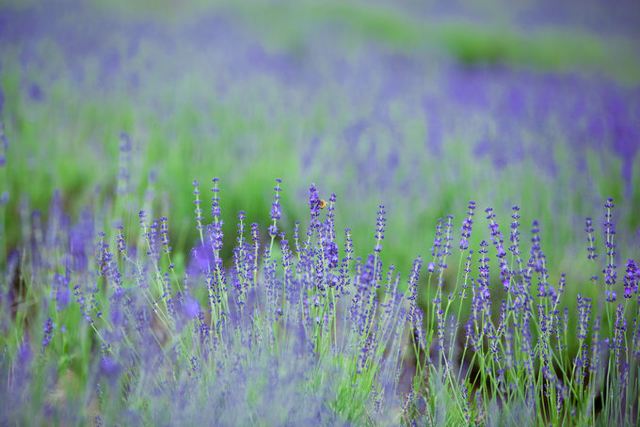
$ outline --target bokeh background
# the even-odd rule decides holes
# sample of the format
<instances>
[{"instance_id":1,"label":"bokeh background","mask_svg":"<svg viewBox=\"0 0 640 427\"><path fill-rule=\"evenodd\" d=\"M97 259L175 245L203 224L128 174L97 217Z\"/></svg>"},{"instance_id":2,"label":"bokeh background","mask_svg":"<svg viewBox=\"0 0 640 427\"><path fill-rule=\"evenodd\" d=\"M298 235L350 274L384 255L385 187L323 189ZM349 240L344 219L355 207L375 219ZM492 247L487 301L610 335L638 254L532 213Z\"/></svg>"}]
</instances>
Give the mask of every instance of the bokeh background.
<instances>
[{"instance_id":1,"label":"bokeh background","mask_svg":"<svg viewBox=\"0 0 640 427\"><path fill-rule=\"evenodd\" d=\"M536 218L541 221L543 243L554 277L564 270L574 288L586 260L585 216L602 217L602 202L609 196L616 200L617 237L623 253L637 253L640 224L640 6L637 1L482 1L241 1L54 1L0 1L0 116L4 129L0 187L5 205L6 252L20 241L20 213L37 208L45 213L57 189L71 218L77 218L85 209L104 208L103 228L112 229L121 207L115 205L116 193L122 192L132 213L150 204L158 215L167 214L178 265L186 266L197 237L191 182L197 178L206 189L212 177L220 177L225 235L233 235L237 211L246 210L249 220L268 226L274 178L283 178L284 228L307 219L306 188L316 182L325 198L336 192L338 226L351 226L357 251L368 252L373 246L376 206L384 202L389 216L383 258L406 273L415 255L429 256L437 219L453 213L458 225L471 198L482 208L493 206L506 230L511 205L520 204L525 228ZM482 220L481 233L473 233L478 240L489 234ZM127 226L136 226L137 217L130 215Z\"/></svg>"}]
</instances>

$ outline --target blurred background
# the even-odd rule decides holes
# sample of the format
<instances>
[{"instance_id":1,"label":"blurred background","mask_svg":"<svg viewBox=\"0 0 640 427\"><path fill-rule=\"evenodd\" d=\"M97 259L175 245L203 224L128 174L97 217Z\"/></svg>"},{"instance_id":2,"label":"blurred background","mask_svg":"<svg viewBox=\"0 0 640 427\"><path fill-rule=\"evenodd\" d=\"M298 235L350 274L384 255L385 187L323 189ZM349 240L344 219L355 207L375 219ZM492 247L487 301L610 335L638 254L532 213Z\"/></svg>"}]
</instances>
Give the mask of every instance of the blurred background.
<instances>
[{"instance_id":1,"label":"blurred background","mask_svg":"<svg viewBox=\"0 0 640 427\"><path fill-rule=\"evenodd\" d=\"M104 209L104 228L123 218L115 201L118 192L132 213L152 204L155 214L169 216L173 246L185 264L197 239L191 181L199 179L206 202L211 178L219 176L228 255L238 211L245 210L249 220L268 226L274 178L283 178L284 228L290 232L294 222L307 220L306 188L316 182L324 198L336 192L338 226L351 226L358 255L373 249L376 207L381 202L387 207L388 222L383 259L407 272L414 256L429 257L437 219L452 213L457 233L470 199L477 201L479 208L494 207L506 234L512 204L520 205L525 229L535 217L541 221L543 245L553 273L578 277L586 258L585 216L593 216L601 224L605 197L615 198L620 253L639 254L640 233L640 4L637 0L523 1L355 1L193 1L57 0L53 1L5 0L0 2L0 120L4 127L0 189L6 202L7 250L20 241L20 213L26 206L46 212L56 190L60 191L65 210L75 219L88 207ZM475 239L488 238L487 222L478 217ZM134 229L138 220L132 214L124 220Z\"/></svg>"}]
</instances>

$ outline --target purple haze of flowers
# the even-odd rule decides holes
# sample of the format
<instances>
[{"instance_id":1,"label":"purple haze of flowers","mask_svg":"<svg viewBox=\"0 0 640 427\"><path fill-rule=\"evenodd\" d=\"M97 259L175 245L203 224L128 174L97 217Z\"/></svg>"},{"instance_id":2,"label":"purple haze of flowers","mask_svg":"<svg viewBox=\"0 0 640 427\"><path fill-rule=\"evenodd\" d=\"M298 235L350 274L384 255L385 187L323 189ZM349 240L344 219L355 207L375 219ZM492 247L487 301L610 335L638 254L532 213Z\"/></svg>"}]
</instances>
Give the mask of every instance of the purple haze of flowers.
<instances>
[{"instance_id":1,"label":"purple haze of flowers","mask_svg":"<svg viewBox=\"0 0 640 427\"><path fill-rule=\"evenodd\" d=\"M100 374L102 375L111 381L117 380L121 371L121 367L119 363L115 359L110 356L106 355L101 358L100 364L99 369L100 367Z\"/></svg>"},{"instance_id":2,"label":"purple haze of flowers","mask_svg":"<svg viewBox=\"0 0 640 427\"><path fill-rule=\"evenodd\" d=\"M6 164L6 158L9 144L4 131L4 124L0 121L0 167L4 167ZM2 110L2 92L0 88L0 114Z\"/></svg>"},{"instance_id":3,"label":"purple haze of flowers","mask_svg":"<svg viewBox=\"0 0 640 427\"><path fill-rule=\"evenodd\" d=\"M41 87L36 83L31 83L28 88L28 94L30 99L37 102L44 100L44 93Z\"/></svg>"},{"instance_id":4,"label":"purple haze of flowers","mask_svg":"<svg viewBox=\"0 0 640 427\"><path fill-rule=\"evenodd\" d=\"M191 260L188 269L188 274L195 276L205 274L209 272L214 264L214 259L212 249L209 244L200 244L191 249Z\"/></svg>"},{"instance_id":5,"label":"purple haze of flowers","mask_svg":"<svg viewBox=\"0 0 640 427\"><path fill-rule=\"evenodd\" d=\"M200 311L200 306L197 300L191 296L187 295L182 303L182 311L185 317L192 319L197 317Z\"/></svg>"}]
</instances>

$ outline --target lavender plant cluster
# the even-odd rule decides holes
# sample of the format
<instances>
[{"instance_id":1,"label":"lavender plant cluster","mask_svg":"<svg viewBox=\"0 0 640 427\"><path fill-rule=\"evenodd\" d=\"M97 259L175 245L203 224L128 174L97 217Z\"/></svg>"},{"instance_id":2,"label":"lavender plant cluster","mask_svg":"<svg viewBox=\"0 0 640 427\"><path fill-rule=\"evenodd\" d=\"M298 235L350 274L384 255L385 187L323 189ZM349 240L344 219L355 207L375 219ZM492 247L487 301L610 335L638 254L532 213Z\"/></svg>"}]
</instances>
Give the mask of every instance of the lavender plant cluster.
<instances>
[{"instance_id":1,"label":"lavender plant cluster","mask_svg":"<svg viewBox=\"0 0 640 427\"><path fill-rule=\"evenodd\" d=\"M88 211L75 223L65 214L59 193L54 198L45 224L39 212L23 208L24 245L9 254L2 291L2 423L170 424L338 425L443 424L489 425L518 422L529 425L611 423L634 426L639 415L640 355L640 270L637 259L622 261L617 252L612 199L605 201L601 243L592 218L586 218L586 257L592 265L592 276L585 279L575 305L567 300L565 274L556 283L550 276L537 222L533 222L528 257L521 238L520 208L515 205L505 233L491 207L478 222L475 202L471 201L458 233L451 215L439 221L428 264L417 258L404 281L393 265L383 264L386 217L385 206L379 206L369 255L357 257L349 228L339 232L335 225L336 195L323 200L314 184L309 188L307 228L297 224L291 237L281 230L281 179L276 180L269 224L249 223L245 213L239 211L232 260L226 264L219 254L225 243L220 221L222 209L218 179L214 179L209 213L204 213L199 183L193 182L195 225L200 237L192 252L192 266L186 270L174 264L167 218L143 210L129 213L139 223L100 230L100 211ZM442 279L454 255L462 267L453 287ZM468 244L473 233L483 238L477 248ZM424 312L420 295L427 295Z\"/></svg>"},{"instance_id":2,"label":"lavender plant cluster","mask_svg":"<svg viewBox=\"0 0 640 427\"><path fill-rule=\"evenodd\" d=\"M640 92L637 79L623 82L605 73L532 69L499 63L461 64L422 43L410 49L395 46L394 9L389 22L349 4L325 8L301 1L300 23L281 19L266 32L247 8L226 4L182 17L126 14L115 4L58 0L0 6L0 424L50 425L638 425L640 417L640 260L638 256L640 185ZM339 18L323 20L304 14L307 7L313 12L346 13L357 28L391 29L388 43L359 39ZM612 23L583 3L586 27ZM225 179L202 192L198 180L214 171ZM422 5L404 2L398 8L420 15ZM264 192L273 176L280 176L271 194ZM626 18L633 22L634 4L626 5ZM531 4L521 19L539 10Z\"/></svg>"},{"instance_id":3,"label":"lavender plant cluster","mask_svg":"<svg viewBox=\"0 0 640 427\"><path fill-rule=\"evenodd\" d=\"M24 212L25 242L32 242L9 256L2 296L3 423L117 423L162 425L212 423L218 425L259 424L263 425L338 424L399 420L400 405L398 391L404 351L403 340L407 332L422 322L415 297L420 262L409 282L412 295L400 290L399 279L392 266L385 275L380 255L384 233L384 207L378 211L374 250L365 260L354 255L349 229L345 230L343 256L339 254L334 218L336 196L331 195L324 215L317 190L313 185L309 191L310 216L306 232L298 226L291 238L279 229L281 188L278 180L271 212L272 222L264 236L258 223L248 224L244 212L239 213L232 264L226 266L220 256L223 242L220 219L221 205L217 179L213 180L211 214L203 218L198 182L194 182L196 224L201 240L194 250L195 269L178 276L168 235L168 219L140 210L138 231L130 233L120 223L107 232L98 230L96 213L90 211L78 222L73 224L60 207L60 197L55 197L47 224L41 224L39 212ZM206 258L198 257L197 250L205 250Z\"/></svg>"}]
</instances>

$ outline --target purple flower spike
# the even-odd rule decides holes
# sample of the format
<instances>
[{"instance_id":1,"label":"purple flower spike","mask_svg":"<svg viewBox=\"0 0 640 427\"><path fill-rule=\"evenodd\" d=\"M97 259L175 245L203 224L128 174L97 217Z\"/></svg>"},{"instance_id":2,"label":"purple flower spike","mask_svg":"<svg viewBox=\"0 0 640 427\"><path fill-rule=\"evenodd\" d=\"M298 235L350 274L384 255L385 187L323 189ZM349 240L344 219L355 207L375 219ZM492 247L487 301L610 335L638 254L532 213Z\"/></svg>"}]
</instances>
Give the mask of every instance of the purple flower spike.
<instances>
[{"instance_id":1,"label":"purple flower spike","mask_svg":"<svg viewBox=\"0 0 640 427\"><path fill-rule=\"evenodd\" d=\"M309 206L311 214L312 219L318 217L320 213L321 206L320 205L320 199L318 191L315 185L316 184L312 184L309 189Z\"/></svg>"},{"instance_id":2,"label":"purple flower spike","mask_svg":"<svg viewBox=\"0 0 640 427\"><path fill-rule=\"evenodd\" d=\"M213 218L217 220L220 218L221 214L219 194L219 189L218 185L219 181L219 178L212 178L213 186L211 190L213 192L211 210Z\"/></svg>"},{"instance_id":3,"label":"purple flower spike","mask_svg":"<svg viewBox=\"0 0 640 427\"><path fill-rule=\"evenodd\" d=\"M69 287L69 277L61 275L56 273L54 277L54 281L55 295L57 310L60 311L67 307L69 303L71 294Z\"/></svg>"},{"instance_id":4,"label":"purple flower spike","mask_svg":"<svg viewBox=\"0 0 640 427\"><path fill-rule=\"evenodd\" d=\"M476 206L475 201L471 200L473 201L469 201L467 215L463 222L462 228L461 239L459 244L460 250L464 250L468 249L469 245L468 239L470 238L472 232L473 222L473 218Z\"/></svg>"},{"instance_id":5,"label":"purple flower spike","mask_svg":"<svg viewBox=\"0 0 640 427\"><path fill-rule=\"evenodd\" d=\"M587 248L588 254L588 259L593 260L597 258L597 255L595 247L595 243L594 230L592 222L592 219L588 217L585 221L585 231L587 234L587 240L588 244Z\"/></svg>"},{"instance_id":6,"label":"purple flower spike","mask_svg":"<svg viewBox=\"0 0 640 427\"><path fill-rule=\"evenodd\" d=\"M386 221L385 214L386 214L385 210L384 205L380 204L378 208L376 223L376 232L375 236L376 240L375 252L380 253L382 249L382 241L384 238L384 234Z\"/></svg>"},{"instance_id":7,"label":"purple flower spike","mask_svg":"<svg viewBox=\"0 0 640 427\"><path fill-rule=\"evenodd\" d=\"M275 192L270 213L272 223L269 227L269 234L272 238L276 236L278 232L277 225L277 220L281 219L282 211L281 213L280 197L281 187L280 185L282 181L279 177L276 181L276 185L274 188L274 192Z\"/></svg>"},{"instance_id":8,"label":"purple flower spike","mask_svg":"<svg viewBox=\"0 0 640 427\"><path fill-rule=\"evenodd\" d=\"M276 181L276 185L274 188L275 193L274 198L271 209L271 220L280 220L281 216L280 195L281 189L280 185L282 181L279 177Z\"/></svg>"},{"instance_id":9,"label":"purple flower spike","mask_svg":"<svg viewBox=\"0 0 640 427\"><path fill-rule=\"evenodd\" d=\"M616 249L615 238L616 231L615 230L615 225L612 218L612 210L614 206L613 199L609 198L605 203L605 219L603 224L605 235L605 243L607 259L607 265L603 271L606 285L611 286L615 285L617 277L617 267L615 264Z\"/></svg>"},{"instance_id":10,"label":"purple flower spike","mask_svg":"<svg viewBox=\"0 0 640 427\"><path fill-rule=\"evenodd\" d=\"M616 301L617 299L617 295L615 291L611 290L605 290L605 293L606 301L611 303Z\"/></svg>"},{"instance_id":11,"label":"purple flower spike","mask_svg":"<svg viewBox=\"0 0 640 427\"><path fill-rule=\"evenodd\" d=\"M629 299L634 293L638 293L638 275L639 271L638 267L633 259L629 259L627 262L626 271L624 278L624 298Z\"/></svg>"},{"instance_id":12,"label":"purple flower spike","mask_svg":"<svg viewBox=\"0 0 640 427\"><path fill-rule=\"evenodd\" d=\"M44 350L50 343L52 339L53 333L55 326L51 318L49 316L45 322L43 329L44 335L43 333L42 346Z\"/></svg>"},{"instance_id":13,"label":"purple flower spike","mask_svg":"<svg viewBox=\"0 0 640 427\"><path fill-rule=\"evenodd\" d=\"M194 179L193 182L193 187L194 201L195 209L194 209L196 220L196 226L202 240L203 225L202 224L203 219L202 213L200 197L199 182Z\"/></svg>"}]
</instances>

